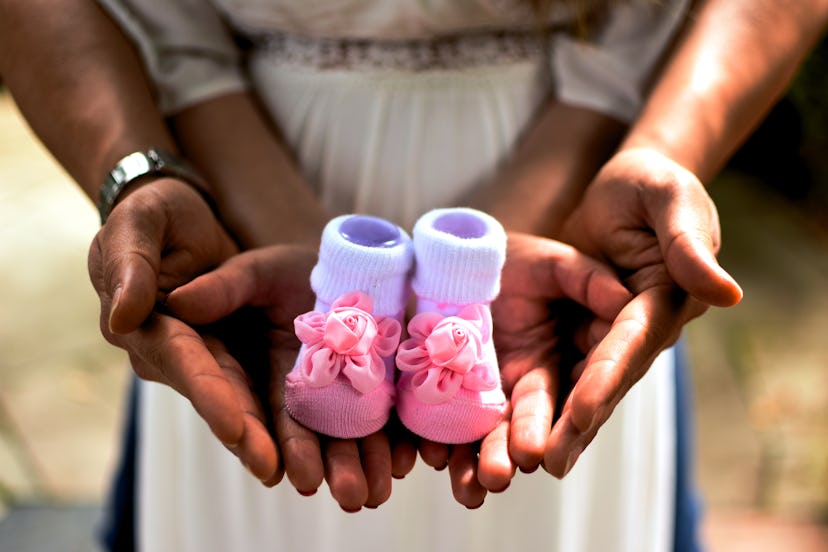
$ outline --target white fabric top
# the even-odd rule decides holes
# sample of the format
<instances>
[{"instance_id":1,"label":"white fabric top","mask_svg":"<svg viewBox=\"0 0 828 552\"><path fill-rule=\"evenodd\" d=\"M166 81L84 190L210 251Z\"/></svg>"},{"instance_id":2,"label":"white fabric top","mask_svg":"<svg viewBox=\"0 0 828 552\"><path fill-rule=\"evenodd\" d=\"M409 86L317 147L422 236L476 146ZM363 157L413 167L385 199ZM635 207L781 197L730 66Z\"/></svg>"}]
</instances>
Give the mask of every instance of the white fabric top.
<instances>
[{"instance_id":1,"label":"white fabric top","mask_svg":"<svg viewBox=\"0 0 828 552\"><path fill-rule=\"evenodd\" d=\"M203 100L248 86L234 35L250 38L277 32L316 38L382 41L425 40L442 36L491 31L534 31L539 27L535 15L521 0L443 0L416 2L409 0L351 0L335 2L311 0L99 0L117 17L138 43L159 91L161 108L169 114ZM551 33L551 69L559 99L574 105L591 108L630 123L641 106L643 96L655 66L683 19L690 0L626 0L608 2L610 8L590 23L588 42L560 29ZM549 18L553 28L573 24L573 14L566 6L555 4ZM594 0L582 2L589 9L599 10L604 2Z\"/></svg>"}]
</instances>

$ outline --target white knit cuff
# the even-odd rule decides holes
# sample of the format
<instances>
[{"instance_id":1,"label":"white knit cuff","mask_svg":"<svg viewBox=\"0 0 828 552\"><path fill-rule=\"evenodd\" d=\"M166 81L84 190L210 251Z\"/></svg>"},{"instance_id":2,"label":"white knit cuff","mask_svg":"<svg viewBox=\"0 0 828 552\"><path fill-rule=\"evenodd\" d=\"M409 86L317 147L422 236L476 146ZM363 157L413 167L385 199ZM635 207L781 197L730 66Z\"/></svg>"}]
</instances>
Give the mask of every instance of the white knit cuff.
<instances>
[{"instance_id":1,"label":"white knit cuff","mask_svg":"<svg viewBox=\"0 0 828 552\"><path fill-rule=\"evenodd\" d=\"M400 243L390 246L372 247L358 244L348 240L340 232L341 223L353 215L343 215L333 219L326 225L322 236L318 261L311 274L311 286L320 302L329 305L345 292L362 291L373 298L375 314L386 316L396 316L404 310L408 297L409 274L413 263L413 253L411 239L406 232L400 229Z\"/></svg>"},{"instance_id":2,"label":"white knit cuff","mask_svg":"<svg viewBox=\"0 0 828 552\"><path fill-rule=\"evenodd\" d=\"M506 234L500 223L492 217L477 210L466 208L434 209L422 216L417 222L413 230L413 241L416 260L416 268L412 286L414 292L419 298L440 303L463 305L473 303L490 303L500 291L500 276L506 254ZM463 237L435 228L435 222L444 215L453 213L470 215L479 221L477 232L473 233L475 237Z\"/></svg>"}]
</instances>

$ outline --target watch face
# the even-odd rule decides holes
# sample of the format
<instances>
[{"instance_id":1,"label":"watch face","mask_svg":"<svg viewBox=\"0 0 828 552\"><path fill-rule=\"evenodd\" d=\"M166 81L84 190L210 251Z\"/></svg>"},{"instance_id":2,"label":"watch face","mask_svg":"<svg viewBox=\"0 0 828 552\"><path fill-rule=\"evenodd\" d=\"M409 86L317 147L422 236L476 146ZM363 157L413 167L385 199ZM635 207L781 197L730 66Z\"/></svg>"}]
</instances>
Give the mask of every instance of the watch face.
<instances>
[{"instance_id":1,"label":"watch face","mask_svg":"<svg viewBox=\"0 0 828 552\"><path fill-rule=\"evenodd\" d=\"M122 190L132 181L142 176L155 172L157 164L149 155L142 152L134 152L119 160L107 176L101 189L98 207L101 218L104 223Z\"/></svg>"},{"instance_id":2,"label":"watch face","mask_svg":"<svg viewBox=\"0 0 828 552\"><path fill-rule=\"evenodd\" d=\"M156 167L155 161L145 154L141 152L137 152L127 156L116 165L116 169L119 169L123 175L123 180L127 182L154 171Z\"/></svg>"}]
</instances>

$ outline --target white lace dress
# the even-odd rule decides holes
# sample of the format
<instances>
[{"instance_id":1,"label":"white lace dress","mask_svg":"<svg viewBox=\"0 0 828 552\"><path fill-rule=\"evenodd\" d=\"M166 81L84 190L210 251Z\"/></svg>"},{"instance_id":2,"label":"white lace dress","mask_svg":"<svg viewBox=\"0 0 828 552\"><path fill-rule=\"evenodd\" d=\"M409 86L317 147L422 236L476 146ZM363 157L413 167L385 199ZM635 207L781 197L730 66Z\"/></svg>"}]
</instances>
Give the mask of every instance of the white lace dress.
<instances>
[{"instance_id":1,"label":"white lace dress","mask_svg":"<svg viewBox=\"0 0 828 552\"><path fill-rule=\"evenodd\" d=\"M551 88L562 101L631 121L640 107L648 78L685 16L688 0L613 0L591 24L590 43L564 31L574 18L567 8L552 8L553 33L541 41L536 16L519 0L119 0L101 0L139 45L167 113L219 95L249 88L260 96L325 205L334 213L359 212L384 216L407 228L427 209L455 204L502 162ZM318 550L398 551L535 550L644 552L668 550L672 544L674 507L675 415L672 355L663 355L627 396L566 479L560 482L542 471L518 475L506 493L488 496L483 507L470 512L453 501L447 476L419 464L411 475L395 483L390 501L379 508L346 515L322 488L314 497L301 497L287 482L268 490L248 475L235 458L220 445L186 401L165 386L141 383L139 406L137 540L143 551ZM243 56L237 46L240 36L250 46Z\"/></svg>"}]
</instances>

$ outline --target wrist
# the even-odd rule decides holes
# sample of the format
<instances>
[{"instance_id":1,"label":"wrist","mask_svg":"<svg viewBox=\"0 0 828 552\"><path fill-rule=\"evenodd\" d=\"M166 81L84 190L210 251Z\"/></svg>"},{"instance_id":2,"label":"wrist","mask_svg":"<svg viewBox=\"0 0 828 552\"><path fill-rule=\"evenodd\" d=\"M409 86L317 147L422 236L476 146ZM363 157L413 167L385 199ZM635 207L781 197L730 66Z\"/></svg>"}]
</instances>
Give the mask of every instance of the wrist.
<instances>
[{"instance_id":1,"label":"wrist","mask_svg":"<svg viewBox=\"0 0 828 552\"><path fill-rule=\"evenodd\" d=\"M118 198L110 217L120 217L119 223L132 224L136 218L144 218L163 225L175 220L199 221L191 224L213 224L223 227L211 205L206 202L203 195L188 183L178 178L164 175L147 175L133 182Z\"/></svg>"},{"instance_id":2,"label":"wrist","mask_svg":"<svg viewBox=\"0 0 828 552\"><path fill-rule=\"evenodd\" d=\"M98 200L98 208L103 225L117 202L125 196L129 189L136 187L142 182L150 181L154 178L165 177L174 178L187 184L199 193L205 201L215 212L214 203L211 197L205 180L190 166L182 159L160 148L151 148L145 151L136 151L120 159L107 174L100 189Z\"/></svg>"}]
</instances>

